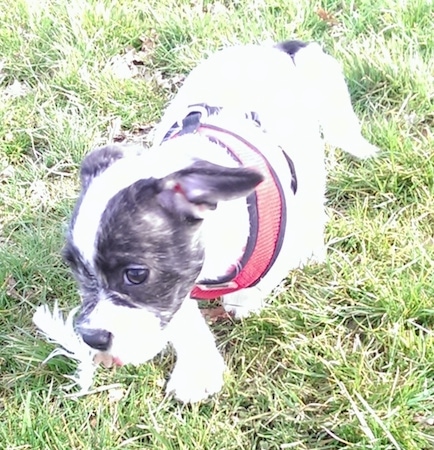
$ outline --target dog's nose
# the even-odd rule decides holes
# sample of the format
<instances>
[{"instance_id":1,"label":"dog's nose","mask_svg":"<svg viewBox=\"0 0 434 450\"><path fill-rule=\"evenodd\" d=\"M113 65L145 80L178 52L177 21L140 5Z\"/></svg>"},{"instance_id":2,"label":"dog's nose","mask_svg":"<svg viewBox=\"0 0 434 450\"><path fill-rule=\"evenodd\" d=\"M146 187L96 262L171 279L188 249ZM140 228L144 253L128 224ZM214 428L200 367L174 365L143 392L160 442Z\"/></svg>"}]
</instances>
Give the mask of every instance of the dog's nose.
<instances>
[{"instance_id":1,"label":"dog's nose","mask_svg":"<svg viewBox=\"0 0 434 450\"><path fill-rule=\"evenodd\" d=\"M79 330L82 337L85 343L91 347L98 350L104 351L108 350L111 345L113 335L109 331L101 329L83 329L83 328Z\"/></svg>"}]
</instances>

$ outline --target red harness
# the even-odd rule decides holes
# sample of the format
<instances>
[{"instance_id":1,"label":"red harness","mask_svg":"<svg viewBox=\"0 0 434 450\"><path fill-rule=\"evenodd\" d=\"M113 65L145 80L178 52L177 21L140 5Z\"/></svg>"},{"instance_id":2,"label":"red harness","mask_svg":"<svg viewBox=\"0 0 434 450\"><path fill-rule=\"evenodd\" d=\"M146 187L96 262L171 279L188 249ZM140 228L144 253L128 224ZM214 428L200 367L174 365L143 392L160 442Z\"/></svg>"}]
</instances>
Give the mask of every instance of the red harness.
<instances>
[{"instance_id":1,"label":"red harness","mask_svg":"<svg viewBox=\"0 0 434 450\"><path fill-rule=\"evenodd\" d=\"M190 114L190 120L184 121L182 130L176 130L173 134L174 126L163 139L174 138L187 132L195 132L202 135L224 147L228 152L241 166L252 167L260 171L264 179L247 198L250 226L249 236L242 257L229 269L228 273L214 280L200 280L191 291L191 298L202 300L211 300L242 289L254 286L265 276L279 254L284 236L286 220L286 206L284 194L281 184L269 162L261 152L249 142L233 132L213 125L200 123L200 111L193 122ZM291 186L294 193L297 189L294 166L283 151L293 178Z\"/></svg>"}]
</instances>

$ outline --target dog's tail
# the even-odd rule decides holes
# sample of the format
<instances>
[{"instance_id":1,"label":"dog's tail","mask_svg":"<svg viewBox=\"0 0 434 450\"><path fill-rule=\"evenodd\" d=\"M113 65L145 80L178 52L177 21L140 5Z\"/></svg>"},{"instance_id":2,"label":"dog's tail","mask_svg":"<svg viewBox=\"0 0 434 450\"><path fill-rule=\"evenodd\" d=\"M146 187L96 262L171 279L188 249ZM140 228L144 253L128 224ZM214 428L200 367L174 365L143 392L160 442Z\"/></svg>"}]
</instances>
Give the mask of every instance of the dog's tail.
<instances>
[{"instance_id":1,"label":"dog's tail","mask_svg":"<svg viewBox=\"0 0 434 450\"><path fill-rule=\"evenodd\" d=\"M287 40L289 41L284 41L277 44L275 45L277 46L275 47L291 56L294 59L296 53L302 49L307 47L310 44L305 42L297 40Z\"/></svg>"},{"instance_id":2,"label":"dog's tail","mask_svg":"<svg viewBox=\"0 0 434 450\"><path fill-rule=\"evenodd\" d=\"M288 54L293 60L298 72L308 84L308 97L306 101L313 102L318 112L318 118L325 140L333 146L339 147L359 158L365 158L375 155L378 149L363 138L359 121L353 110L350 97L340 64L332 57L326 54L317 43L306 43L295 39L277 44L276 48Z\"/></svg>"}]
</instances>

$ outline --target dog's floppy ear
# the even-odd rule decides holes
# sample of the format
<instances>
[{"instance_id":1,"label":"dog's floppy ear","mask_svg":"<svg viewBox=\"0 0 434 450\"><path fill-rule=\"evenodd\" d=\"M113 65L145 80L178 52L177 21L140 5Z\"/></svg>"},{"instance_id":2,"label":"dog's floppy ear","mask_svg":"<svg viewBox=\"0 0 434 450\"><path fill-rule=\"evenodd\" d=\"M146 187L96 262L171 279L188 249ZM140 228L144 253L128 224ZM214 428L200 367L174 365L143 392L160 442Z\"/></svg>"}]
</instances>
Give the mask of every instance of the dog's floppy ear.
<instances>
[{"instance_id":1,"label":"dog's floppy ear","mask_svg":"<svg viewBox=\"0 0 434 450\"><path fill-rule=\"evenodd\" d=\"M106 145L90 152L85 158L82 163L80 173L81 184L83 190L86 190L92 179L104 171L116 161L124 156L124 153L122 147L118 145Z\"/></svg>"},{"instance_id":2,"label":"dog's floppy ear","mask_svg":"<svg viewBox=\"0 0 434 450\"><path fill-rule=\"evenodd\" d=\"M263 180L263 176L252 168L228 168L204 161L197 161L190 166L174 173L160 180L160 191L158 195L158 201L164 208L179 215L184 218L202 219L206 211L215 209L218 202L246 196Z\"/></svg>"}]
</instances>

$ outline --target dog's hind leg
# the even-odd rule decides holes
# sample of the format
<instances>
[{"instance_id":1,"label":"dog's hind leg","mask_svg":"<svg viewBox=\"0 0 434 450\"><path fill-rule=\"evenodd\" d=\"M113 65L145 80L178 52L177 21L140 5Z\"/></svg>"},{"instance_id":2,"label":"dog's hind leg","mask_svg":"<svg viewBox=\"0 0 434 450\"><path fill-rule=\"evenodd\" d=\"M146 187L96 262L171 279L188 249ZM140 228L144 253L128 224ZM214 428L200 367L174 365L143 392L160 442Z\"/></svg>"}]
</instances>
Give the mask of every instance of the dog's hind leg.
<instances>
[{"instance_id":1,"label":"dog's hind leg","mask_svg":"<svg viewBox=\"0 0 434 450\"><path fill-rule=\"evenodd\" d=\"M359 158L365 158L376 155L378 148L371 144L362 136L360 123L353 109L348 89L343 74L341 66L333 57L324 53L319 45L314 42L304 47L299 48L293 57L298 72L306 84L309 100L318 114L318 120L323 132L325 141L333 146L338 147Z\"/></svg>"}]
</instances>

